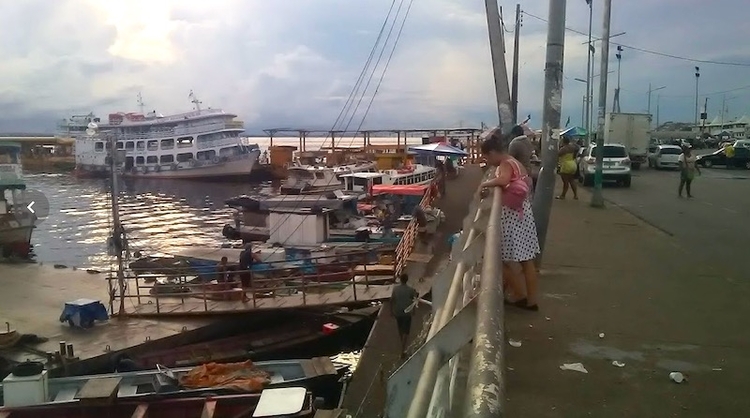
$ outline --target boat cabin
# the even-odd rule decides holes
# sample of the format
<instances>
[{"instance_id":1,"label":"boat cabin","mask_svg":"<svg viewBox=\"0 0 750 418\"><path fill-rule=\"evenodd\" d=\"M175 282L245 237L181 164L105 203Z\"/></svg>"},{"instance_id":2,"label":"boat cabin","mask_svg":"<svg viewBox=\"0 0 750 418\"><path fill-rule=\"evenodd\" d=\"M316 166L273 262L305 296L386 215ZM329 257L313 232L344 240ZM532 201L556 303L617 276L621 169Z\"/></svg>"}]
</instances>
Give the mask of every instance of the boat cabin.
<instances>
[{"instance_id":1,"label":"boat cabin","mask_svg":"<svg viewBox=\"0 0 750 418\"><path fill-rule=\"evenodd\" d=\"M269 242L292 246L297 245L315 245L328 241L330 228L329 219L329 214L333 211L323 208L307 208L293 209L275 208L269 210L268 224L270 237Z\"/></svg>"},{"instance_id":2,"label":"boat cabin","mask_svg":"<svg viewBox=\"0 0 750 418\"><path fill-rule=\"evenodd\" d=\"M23 182L22 175L22 167L20 159L21 151L21 146L19 143L9 142L0 142L0 188L7 188L11 189L16 188L23 188L25 183Z\"/></svg>"}]
</instances>

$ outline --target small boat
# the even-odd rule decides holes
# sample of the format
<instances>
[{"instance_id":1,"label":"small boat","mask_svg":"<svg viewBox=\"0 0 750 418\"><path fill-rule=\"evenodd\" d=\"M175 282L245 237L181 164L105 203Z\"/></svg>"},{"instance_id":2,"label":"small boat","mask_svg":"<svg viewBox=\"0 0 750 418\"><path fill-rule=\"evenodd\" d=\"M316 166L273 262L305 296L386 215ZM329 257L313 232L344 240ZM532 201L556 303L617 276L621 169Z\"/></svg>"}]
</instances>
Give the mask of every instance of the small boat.
<instances>
[{"instance_id":1,"label":"small boat","mask_svg":"<svg viewBox=\"0 0 750 418\"><path fill-rule=\"evenodd\" d=\"M330 359L325 356L313 359L272 361L254 363L250 361L224 364L210 363L194 367L175 368L171 369L161 366L154 370L54 378L47 378L47 371L43 370L38 374L45 385L46 400L36 400L38 404L73 404L83 401L91 386L104 385L117 381L117 387L112 397L120 401L203 396L207 394L221 395L258 392L267 388L294 387L311 387L314 391L334 398L339 387L339 373L344 373L344 368L336 369ZM2 388L3 406L17 406L17 393L24 383L29 383L35 375L29 376L15 376L15 372L4 379Z\"/></svg>"},{"instance_id":2,"label":"small boat","mask_svg":"<svg viewBox=\"0 0 750 418\"><path fill-rule=\"evenodd\" d=\"M293 315L278 323L271 329L263 329L211 341L191 344L164 350L148 352L138 355L133 355L133 359L140 368L153 368L157 363L170 367L186 367L208 362L235 362L250 359L256 360L279 354L293 355L299 352L310 352L305 348L314 343L316 348L326 346L329 340L333 343L343 340L356 344L357 335L367 333L379 308L375 305L351 311L335 313L327 313L312 311L306 311Z\"/></svg>"},{"instance_id":3,"label":"small boat","mask_svg":"<svg viewBox=\"0 0 750 418\"><path fill-rule=\"evenodd\" d=\"M98 396L72 403L21 406L10 408L0 407L0 417L5 418L141 418L149 417L168 418L200 417L207 418L241 418L264 417L289 418L311 418L317 413L313 396L303 388L291 387L289 388L267 389L258 394L249 394L169 399L163 399L151 401L135 400L111 400L106 397L106 388L92 396Z\"/></svg>"},{"instance_id":4,"label":"small boat","mask_svg":"<svg viewBox=\"0 0 750 418\"><path fill-rule=\"evenodd\" d=\"M32 210L27 209L27 204L24 200L23 195L26 185L22 177L22 169L20 161L21 145L17 143L2 141L0 145L0 257L5 257L13 255L24 257L29 255L31 248L30 242L36 216Z\"/></svg>"}]
</instances>

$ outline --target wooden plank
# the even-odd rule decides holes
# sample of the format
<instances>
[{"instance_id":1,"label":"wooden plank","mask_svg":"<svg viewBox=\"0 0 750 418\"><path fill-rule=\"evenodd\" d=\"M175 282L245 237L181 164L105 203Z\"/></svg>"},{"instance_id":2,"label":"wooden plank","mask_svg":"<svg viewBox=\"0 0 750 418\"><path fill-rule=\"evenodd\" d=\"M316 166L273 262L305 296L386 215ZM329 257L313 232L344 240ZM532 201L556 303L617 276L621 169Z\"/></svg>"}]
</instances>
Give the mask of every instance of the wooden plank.
<instances>
[{"instance_id":1,"label":"wooden plank","mask_svg":"<svg viewBox=\"0 0 750 418\"><path fill-rule=\"evenodd\" d=\"M209 399L205 401L201 416L201 418L213 418L215 413L217 401L213 399Z\"/></svg>"},{"instance_id":2,"label":"wooden plank","mask_svg":"<svg viewBox=\"0 0 750 418\"><path fill-rule=\"evenodd\" d=\"M131 418L146 418L148 413L148 404L139 404L132 415Z\"/></svg>"},{"instance_id":3,"label":"wooden plank","mask_svg":"<svg viewBox=\"0 0 750 418\"><path fill-rule=\"evenodd\" d=\"M116 398L122 378L120 377L109 377L105 378L98 378L92 379L86 382L78 393L78 398L83 402L108 402L113 400Z\"/></svg>"},{"instance_id":4,"label":"wooden plank","mask_svg":"<svg viewBox=\"0 0 750 418\"><path fill-rule=\"evenodd\" d=\"M421 263L428 263L432 260L433 256L432 254L428 254L412 253L406 259L406 261L409 261Z\"/></svg>"}]
</instances>

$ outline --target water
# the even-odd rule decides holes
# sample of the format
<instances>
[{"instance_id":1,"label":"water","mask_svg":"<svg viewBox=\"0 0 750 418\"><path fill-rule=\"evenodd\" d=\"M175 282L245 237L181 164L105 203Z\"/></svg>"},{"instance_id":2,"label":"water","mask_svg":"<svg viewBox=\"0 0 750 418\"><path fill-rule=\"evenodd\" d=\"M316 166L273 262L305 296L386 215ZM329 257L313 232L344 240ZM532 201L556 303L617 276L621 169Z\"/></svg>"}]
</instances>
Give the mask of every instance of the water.
<instances>
[{"instance_id":1,"label":"water","mask_svg":"<svg viewBox=\"0 0 750 418\"><path fill-rule=\"evenodd\" d=\"M131 251L140 250L149 255L172 252L191 246L217 247L226 242L222 234L222 226L228 223L233 224L233 211L224 204L225 199L241 194L267 193L272 191L269 184L253 185L204 183L161 179L157 180L121 180L120 213L121 221L127 232ZM47 264L62 264L73 267L105 270L112 266L113 260L107 254L106 241L111 232L111 205L108 181L101 179L78 179L68 175L52 174L30 174L26 173L27 188L43 192L51 205L49 215L34 231L32 241L35 260Z\"/></svg>"}]
</instances>

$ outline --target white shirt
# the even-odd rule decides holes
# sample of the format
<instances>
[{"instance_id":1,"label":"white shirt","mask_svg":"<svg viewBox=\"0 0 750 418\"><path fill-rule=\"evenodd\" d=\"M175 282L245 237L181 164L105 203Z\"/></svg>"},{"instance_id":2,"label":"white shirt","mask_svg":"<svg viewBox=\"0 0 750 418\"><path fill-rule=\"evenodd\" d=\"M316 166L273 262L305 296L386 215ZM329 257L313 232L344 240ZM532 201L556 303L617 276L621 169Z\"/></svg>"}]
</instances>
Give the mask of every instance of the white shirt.
<instances>
[{"instance_id":1,"label":"white shirt","mask_svg":"<svg viewBox=\"0 0 750 418\"><path fill-rule=\"evenodd\" d=\"M696 156L694 155L689 156L691 157L686 157L684 153L679 155L679 163L680 161L684 165L686 170L690 171L694 171L696 167Z\"/></svg>"}]
</instances>

